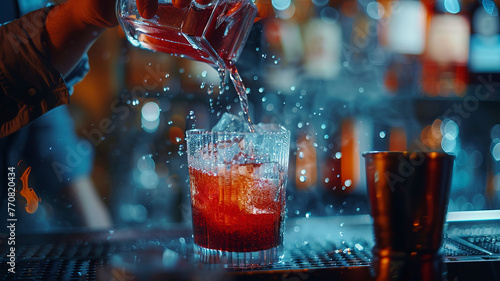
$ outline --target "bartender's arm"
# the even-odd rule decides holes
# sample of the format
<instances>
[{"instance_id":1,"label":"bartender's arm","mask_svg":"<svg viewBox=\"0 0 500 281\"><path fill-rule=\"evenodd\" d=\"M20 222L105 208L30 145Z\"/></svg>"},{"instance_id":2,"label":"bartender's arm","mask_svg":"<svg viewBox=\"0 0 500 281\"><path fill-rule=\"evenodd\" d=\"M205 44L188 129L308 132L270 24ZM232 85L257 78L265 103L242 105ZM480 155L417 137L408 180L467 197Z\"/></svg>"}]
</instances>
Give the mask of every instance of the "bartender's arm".
<instances>
[{"instance_id":1,"label":"bartender's arm","mask_svg":"<svg viewBox=\"0 0 500 281\"><path fill-rule=\"evenodd\" d=\"M52 63L59 72L64 75L70 72L83 55L94 42L97 37L107 28L116 26L118 24L115 13L115 0L71 0L53 9L49 12L46 22L46 27ZM157 8L157 0L137 0L138 9L142 17L151 18L156 14Z\"/></svg>"},{"instance_id":2,"label":"bartender's arm","mask_svg":"<svg viewBox=\"0 0 500 281\"><path fill-rule=\"evenodd\" d=\"M8 135L18 130L49 110L60 105L69 103L69 94L63 79L77 65L81 58L104 30L117 25L117 21L115 13L115 0L70 0L62 4L49 8L38 10L28 14L13 22L0 26L0 137ZM157 10L157 0L136 0L140 14L147 19L154 16Z\"/></svg>"}]
</instances>

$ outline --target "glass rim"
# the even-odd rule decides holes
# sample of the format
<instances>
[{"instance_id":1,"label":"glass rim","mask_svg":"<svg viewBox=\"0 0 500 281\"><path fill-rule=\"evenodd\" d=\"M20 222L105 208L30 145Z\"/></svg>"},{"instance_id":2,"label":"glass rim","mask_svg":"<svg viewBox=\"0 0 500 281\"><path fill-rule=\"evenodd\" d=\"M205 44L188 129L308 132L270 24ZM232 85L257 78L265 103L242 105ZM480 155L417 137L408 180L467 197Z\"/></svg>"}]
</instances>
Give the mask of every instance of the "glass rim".
<instances>
[{"instance_id":1,"label":"glass rim","mask_svg":"<svg viewBox=\"0 0 500 281\"><path fill-rule=\"evenodd\" d=\"M423 154L428 158L432 159L445 158L449 158L454 159L457 157L454 155L443 152L429 151L429 152L418 150L411 150L409 151L367 151L362 153L363 158L392 158L399 157L401 156L406 157L414 155Z\"/></svg>"},{"instance_id":2,"label":"glass rim","mask_svg":"<svg viewBox=\"0 0 500 281\"><path fill-rule=\"evenodd\" d=\"M245 132L223 131L212 131L204 129L192 129L188 130L185 132L186 136L205 135L244 135L242 136L249 135L272 135L270 136L277 135L290 134L290 131L284 127L278 124L279 128L279 129L273 131L259 132Z\"/></svg>"}]
</instances>

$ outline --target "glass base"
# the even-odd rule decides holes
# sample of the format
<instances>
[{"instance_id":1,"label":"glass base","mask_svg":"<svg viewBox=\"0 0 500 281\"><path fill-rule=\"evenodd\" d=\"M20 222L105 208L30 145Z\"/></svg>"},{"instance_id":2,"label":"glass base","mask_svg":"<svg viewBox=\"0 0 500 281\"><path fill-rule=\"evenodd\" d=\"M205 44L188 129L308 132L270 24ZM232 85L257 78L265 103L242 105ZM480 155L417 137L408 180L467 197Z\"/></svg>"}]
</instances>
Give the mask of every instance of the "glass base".
<instances>
[{"instance_id":1,"label":"glass base","mask_svg":"<svg viewBox=\"0 0 500 281\"><path fill-rule=\"evenodd\" d=\"M210 249L194 244L194 255L196 260L205 264L221 264L227 268L257 268L274 264L279 262L283 257L283 246L278 246L270 249L252 252L232 252Z\"/></svg>"}]
</instances>

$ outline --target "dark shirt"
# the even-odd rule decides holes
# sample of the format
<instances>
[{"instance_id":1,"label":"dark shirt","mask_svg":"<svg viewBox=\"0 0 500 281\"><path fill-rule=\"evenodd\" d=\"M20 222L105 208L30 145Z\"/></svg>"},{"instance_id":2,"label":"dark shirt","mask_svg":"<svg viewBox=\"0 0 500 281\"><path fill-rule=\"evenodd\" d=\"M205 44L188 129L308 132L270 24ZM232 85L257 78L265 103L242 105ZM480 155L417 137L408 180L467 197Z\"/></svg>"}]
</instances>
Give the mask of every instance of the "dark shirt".
<instances>
[{"instance_id":1,"label":"dark shirt","mask_svg":"<svg viewBox=\"0 0 500 281\"><path fill-rule=\"evenodd\" d=\"M45 29L45 20L50 8L43 9L34 11L10 23L0 26L0 138L11 134L57 106L69 103L69 92L62 75L51 65L47 43L47 37Z\"/></svg>"},{"instance_id":2,"label":"dark shirt","mask_svg":"<svg viewBox=\"0 0 500 281\"><path fill-rule=\"evenodd\" d=\"M74 125L67 106L73 85L80 81L89 70L88 57L84 56L72 72L63 79L50 63L47 47L44 25L49 8L34 11L45 4L43 0L23 0L13 1L13 6L8 9L4 2L13 0L2 0L0 22L11 22L0 26L0 177L2 185L7 186L5 175L8 167L15 167L18 181L26 165L32 167L29 177L29 187L33 189L41 200L35 214L28 214L24 209L24 198L17 194L16 206L18 222L15 229L21 232L45 232L65 229L80 225L77 212L64 198L63 189L73 181L90 174L93 161L93 149L88 141L79 139L76 135ZM6 189L0 189L0 207L6 210L7 200ZM6 212L0 212L0 220L5 221ZM17 20L12 21L28 11L33 11ZM18 182L17 189L18 193L22 188Z\"/></svg>"}]
</instances>

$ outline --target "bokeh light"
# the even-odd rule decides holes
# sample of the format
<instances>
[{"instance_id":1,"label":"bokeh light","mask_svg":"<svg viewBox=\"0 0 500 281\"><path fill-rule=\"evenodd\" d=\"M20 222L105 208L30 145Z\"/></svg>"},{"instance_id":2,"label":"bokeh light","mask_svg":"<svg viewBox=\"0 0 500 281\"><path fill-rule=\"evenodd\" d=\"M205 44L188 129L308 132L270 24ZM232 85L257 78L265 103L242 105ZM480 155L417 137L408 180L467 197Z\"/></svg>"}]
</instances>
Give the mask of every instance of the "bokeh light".
<instances>
[{"instance_id":1,"label":"bokeh light","mask_svg":"<svg viewBox=\"0 0 500 281\"><path fill-rule=\"evenodd\" d=\"M142 118L143 118L147 121L154 121L158 119L160 115L160 109L157 103L155 102L149 102L145 103L141 110Z\"/></svg>"},{"instance_id":2,"label":"bokeh light","mask_svg":"<svg viewBox=\"0 0 500 281\"><path fill-rule=\"evenodd\" d=\"M287 9L291 5L291 1L289 0L272 0L272 4L275 9L279 11L283 11Z\"/></svg>"}]
</instances>

